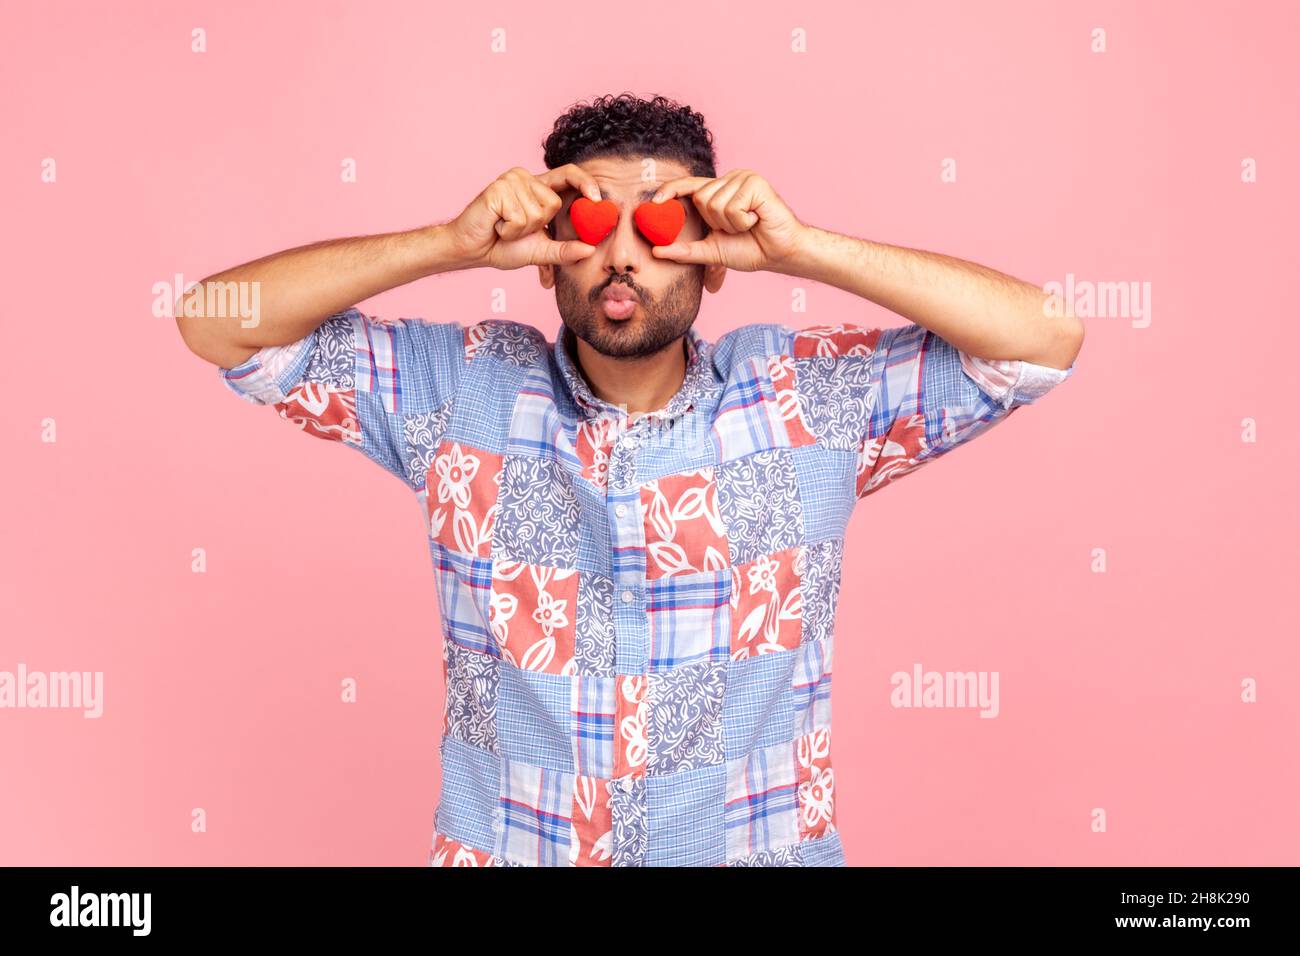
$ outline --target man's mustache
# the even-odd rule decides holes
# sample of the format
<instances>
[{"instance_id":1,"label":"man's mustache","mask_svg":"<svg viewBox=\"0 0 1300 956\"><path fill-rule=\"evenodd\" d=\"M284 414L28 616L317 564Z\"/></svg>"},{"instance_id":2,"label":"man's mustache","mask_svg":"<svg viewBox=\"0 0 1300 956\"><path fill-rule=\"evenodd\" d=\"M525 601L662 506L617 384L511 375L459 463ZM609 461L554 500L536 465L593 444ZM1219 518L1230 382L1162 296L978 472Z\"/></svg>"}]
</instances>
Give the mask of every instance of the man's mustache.
<instances>
[{"instance_id":1,"label":"man's mustache","mask_svg":"<svg viewBox=\"0 0 1300 956\"><path fill-rule=\"evenodd\" d=\"M594 289L590 297L593 302L599 299L607 289L615 285L624 285L633 291L644 303L649 298L642 289L629 280L617 278Z\"/></svg>"}]
</instances>

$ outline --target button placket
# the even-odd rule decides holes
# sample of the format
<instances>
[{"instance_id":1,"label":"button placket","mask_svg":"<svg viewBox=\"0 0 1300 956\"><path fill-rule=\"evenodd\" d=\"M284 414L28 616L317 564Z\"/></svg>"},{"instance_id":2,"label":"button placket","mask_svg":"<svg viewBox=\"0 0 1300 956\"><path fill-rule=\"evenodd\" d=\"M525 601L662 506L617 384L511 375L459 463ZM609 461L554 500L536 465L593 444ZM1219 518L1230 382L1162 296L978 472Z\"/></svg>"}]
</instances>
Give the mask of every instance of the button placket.
<instances>
[{"instance_id":1,"label":"button placket","mask_svg":"<svg viewBox=\"0 0 1300 956\"><path fill-rule=\"evenodd\" d=\"M612 591L615 644L615 665L622 673L636 673L641 671L648 656L648 626L645 603L644 535L638 488L621 488L613 473L617 456L611 455L611 479L606 489L606 510L610 548L613 555L613 586Z\"/></svg>"},{"instance_id":2,"label":"button placket","mask_svg":"<svg viewBox=\"0 0 1300 956\"><path fill-rule=\"evenodd\" d=\"M645 866L647 844L647 815L645 777L626 776L614 780L611 790L613 820L612 859L612 866Z\"/></svg>"},{"instance_id":3,"label":"button placket","mask_svg":"<svg viewBox=\"0 0 1300 956\"><path fill-rule=\"evenodd\" d=\"M609 480L614 487L623 489L630 488L636 481L636 454L645 439L649 421L646 415L629 424L626 417L621 418L618 429L618 436L611 446L609 470Z\"/></svg>"}]
</instances>

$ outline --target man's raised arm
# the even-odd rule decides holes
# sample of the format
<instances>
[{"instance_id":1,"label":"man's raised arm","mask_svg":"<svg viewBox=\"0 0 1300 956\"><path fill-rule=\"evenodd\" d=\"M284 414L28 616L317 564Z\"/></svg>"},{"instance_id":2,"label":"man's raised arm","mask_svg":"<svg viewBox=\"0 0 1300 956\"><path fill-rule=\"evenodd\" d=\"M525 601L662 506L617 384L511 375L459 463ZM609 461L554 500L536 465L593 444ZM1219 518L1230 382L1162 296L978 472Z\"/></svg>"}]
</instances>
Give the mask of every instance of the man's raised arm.
<instances>
[{"instance_id":1,"label":"man's raised arm","mask_svg":"<svg viewBox=\"0 0 1300 956\"><path fill-rule=\"evenodd\" d=\"M985 360L1018 360L1055 369L1069 369L1080 351L1084 337L1083 323L1071 314L1051 315L1050 297L1036 286L981 265L936 253L893 246L810 227L802 247L800 275L844 289L884 307L932 331L960 350Z\"/></svg>"},{"instance_id":2,"label":"man's raised arm","mask_svg":"<svg viewBox=\"0 0 1300 956\"><path fill-rule=\"evenodd\" d=\"M329 240L272 254L209 276L177 300L176 313L179 332L193 353L223 368L234 368L262 347L286 345L304 337L333 314L381 292L433 274L483 266L512 270L526 265L572 263L594 252L594 247L579 241L556 242L541 230L563 204L556 191L568 185L599 199L599 190L591 176L572 164L534 175L516 166L493 181L451 222L380 235ZM257 313L251 321L227 308L208 308L208 303L225 302L224 289L256 288Z\"/></svg>"},{"instance_id":3,"label":"man's raised arm","mask_svg":"<svg viewBox=\"0 0 1300 956\"><path fill-rule=\"evenodd\" d=\"M766 270L819 281L855 294L884 307L942 338L959 351L986 361L1016 361L1060 371L1071 368L1084 340L1084 325L1061 304L1031 284L989 268L949 256L895 246L832 232L802 223L762 176L742 167L715 178L688 176L666 182L656 193L655 203L679 196L689 196L712 231L705 239L654 247L655 257L746 271Z\"/></svg>"},{"instance_id":4,"label":"man's raised arm","mask_svg":"<svg viewBox=\"0 0 1300 956\"><path fill-rule=\"evenodd\" d=\"M464 268L469 264L458 258L448 223L403 232L324 241L275 253L209 276L179 299L176 314L178 328L188 347L202 358L224 368L236 367L263 346L287 345L307 335L328 316L381 292L435 273ZM208 303L227 302L226 289L256 288L257 315L251 321L225 307L208 310Z\"/></svg>"},{"instance_id":5,"label":"man's raised arm","mask_svg":"<svg viewBox=\"0 0 1300 956\"><path fill-rule=\"evenodd\" d=\"M788 367L797 397L790 412L807 418L811 433L830 446L857 450L856 496L862 498L979 435L1023 405L1032 403L1071 375L1084 338L1084 326L1066 307L1029 283L985 267L948 256L894 246L830 232L801 222L763 177L743 167L717 178L683 177L661 185L653 201L688 195L712 231L704 239L653 247L655 257L748 271L766 270L822 282L856 294L911 321L900 327L826 326L792 332Z\"/></svg>"}]
</instances>

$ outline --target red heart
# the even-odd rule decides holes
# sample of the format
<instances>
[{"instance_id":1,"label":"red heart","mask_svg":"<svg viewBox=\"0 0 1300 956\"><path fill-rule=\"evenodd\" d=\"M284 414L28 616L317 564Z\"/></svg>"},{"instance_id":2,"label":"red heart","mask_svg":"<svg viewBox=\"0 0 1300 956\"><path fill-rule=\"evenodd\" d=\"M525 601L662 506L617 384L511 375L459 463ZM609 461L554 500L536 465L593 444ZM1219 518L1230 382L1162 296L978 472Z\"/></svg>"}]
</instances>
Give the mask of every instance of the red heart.
<instances>
[{"instance_id":1,"label":"red heart","mask_svg":"<svg viewBox=\"0 0 1300 956\"><path fill-rule=\"evenodd\" d=\"M639 204L634 213L634 219L640 231L653 245L663 246L672 244L680 232L686 220L686 210L679 199L658 203L649 201Z\"/></svg>"},{"instance_id":2,"label":"red heart","mask_svg":"<svg viewBox=\"0 0 1300 956\"><path fill-rule=\"evenodd\" d=\"M618 208L612 201L606 200L594 202L584 196L578 196L570 206L569 215L579 237L582 241L591 245L598 245L616 226L618 219Z\"/></svg>"}]
</instances>

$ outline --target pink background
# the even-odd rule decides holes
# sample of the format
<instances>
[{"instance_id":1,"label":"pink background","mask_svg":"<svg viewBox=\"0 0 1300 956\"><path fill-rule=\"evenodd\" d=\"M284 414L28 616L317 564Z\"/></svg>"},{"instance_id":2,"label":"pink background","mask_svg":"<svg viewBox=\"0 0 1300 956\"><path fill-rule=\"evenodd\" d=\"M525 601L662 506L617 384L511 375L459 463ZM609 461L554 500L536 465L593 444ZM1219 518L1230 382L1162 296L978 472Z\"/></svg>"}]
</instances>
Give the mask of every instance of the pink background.
<instances>
[{"instance_id":1,"label":"pink background","mask_svg":"<svg viewBox=\"0 0 1300 956\"><path fill-rule=\"evenodd\" d=\"M717 137L719 169L756 168L808 223L969 258L1039 283L1076 277L1152 283L1152 325L1096 318L1072 380L982 439L859 504L847 544L836 644L834 712L838 815L850 864L1298 864L1297 749L1295 308L1283 291L1294 281L1297 146L1296 8L1125 4L748 4L742 13L682 2L636 7L399 3L9 3L2 13L5 371L0 669L104 671L106 712L0 710L0 864L423 864L433 819L442 695L432 570L414 496L358 453L296 433L269 410L241 403L151 310L153 286L319 239L407 228L453 217L492 179L514 164L541 171L540 142L567 104L605 92L664 93L701 109ZM748 321L895 324L897 318L844 292L779 276L736 274L703 305L698 327L711 338ZM528 270L442 275L368 301L370 313L470 322L488 317L491 289L508 290L511 317L554 332L554 299ZM918 662L928 669L999 671L1002 714L891 708L889 676ZM809 312L788 312L793 286L809 287ZM339 703L343 678L359 681L359 703ZM491 28L507 29L507 54L489 52ZM1108 53L1090 53L1091 28L1107 29ZM190 53L192 27L207 29L208 53ZM342 158L357 159L359 183L340 182ZM808 31L808 53L789 52L792 28ZM1242 158L1257 159L1259 182L1240 182ZM192 548L207 549L208 573L190 572ZM957 159L958 182L939 181L944 157ZM1259 682L1258 704L1239 700L1246 677ZM1092 549L1106 548L1109 572L1091 572ZM57 184L40 182L43 158L57 160ZM206 809L208 832L191 833L192 808ZM1092 808L1107 810L1108 832L1090 831ZM39 440L44 418L57 420L57 443ZM1240 440L1245 417L1258 421L1258 442Z\"/></svg>"}]
</instances>

